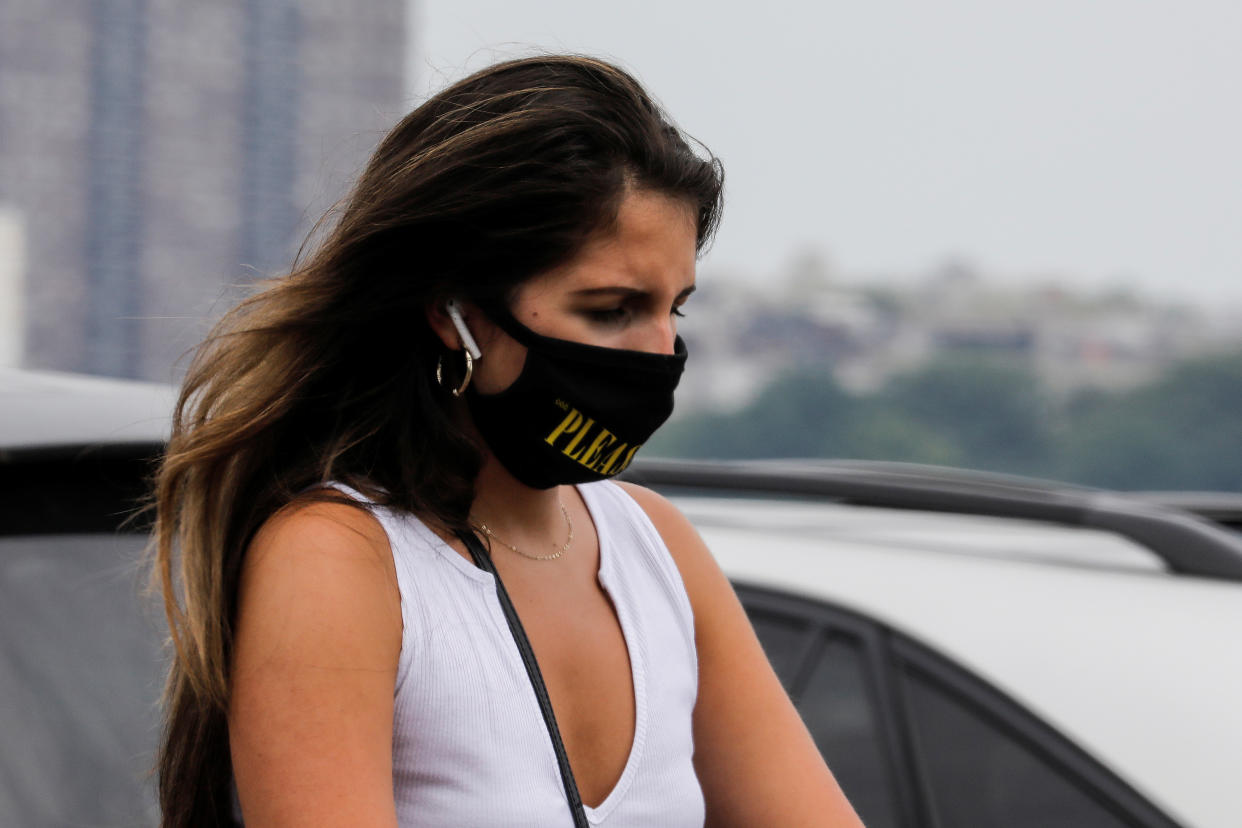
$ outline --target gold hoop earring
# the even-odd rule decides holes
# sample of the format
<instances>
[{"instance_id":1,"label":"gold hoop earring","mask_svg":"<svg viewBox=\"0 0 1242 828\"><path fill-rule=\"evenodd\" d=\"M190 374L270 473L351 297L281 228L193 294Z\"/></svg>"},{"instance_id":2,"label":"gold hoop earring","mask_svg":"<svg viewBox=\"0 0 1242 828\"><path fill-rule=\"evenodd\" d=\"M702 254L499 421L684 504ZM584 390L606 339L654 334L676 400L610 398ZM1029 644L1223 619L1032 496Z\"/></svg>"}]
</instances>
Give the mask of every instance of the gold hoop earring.
<instances>
[{"instance_id":1,"label":"gold hoop earring","mask_svg":"<svg viewBox=\"0 0 1242 828\"><path fill-rule=\"evenodd\" d=\"M468 350L463 349L463 353L465 360L465 367L464 376L459 386L450 391L454 397L460 397L465 391L471 380L473 371L473 358ZM442 364L442 355L437 360L435 374L436 384L443 387Z\"/></svg>"}]
</instances>

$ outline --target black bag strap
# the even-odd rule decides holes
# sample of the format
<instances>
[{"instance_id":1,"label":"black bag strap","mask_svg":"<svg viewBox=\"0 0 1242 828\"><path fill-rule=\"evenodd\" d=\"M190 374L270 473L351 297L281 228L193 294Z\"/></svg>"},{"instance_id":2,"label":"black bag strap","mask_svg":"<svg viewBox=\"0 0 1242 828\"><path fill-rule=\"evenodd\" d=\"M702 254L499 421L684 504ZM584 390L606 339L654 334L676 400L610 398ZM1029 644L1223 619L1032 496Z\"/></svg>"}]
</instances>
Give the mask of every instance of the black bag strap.
<instances>
[{"instance_id":1,"label":"black bag strap","mask_svg":"<svg viewBox=\"0 0 1242 828\"><path fill-rule=\"evenodd\" d=\"M583 805L568 759L545 685L532 648L509 596L487 550L474 533L457 532L457 536L465 545L477 566L494 577L499 601L524 664L537 699L554 748L575 828L589 828Z\"/></svg>"}]
</instances>

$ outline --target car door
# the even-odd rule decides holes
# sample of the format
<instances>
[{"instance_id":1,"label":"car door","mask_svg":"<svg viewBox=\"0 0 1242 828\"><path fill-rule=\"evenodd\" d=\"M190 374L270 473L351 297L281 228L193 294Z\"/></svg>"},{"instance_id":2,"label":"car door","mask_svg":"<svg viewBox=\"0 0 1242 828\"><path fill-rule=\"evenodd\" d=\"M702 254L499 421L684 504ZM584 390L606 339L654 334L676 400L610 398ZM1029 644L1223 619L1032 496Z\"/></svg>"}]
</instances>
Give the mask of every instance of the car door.
<instances>
[{"instance_id":1,"label":"car door","mask_svg":"<svg viewBox=\"0 0 1242 828\"><path fill-rule=\"evenodd\" d=\"M775 669L798 708L818 747L868 828L1043 828L1053 825L1063 828L1171 828L1177 825L1095 759L1011 699L940 654L864 616L831 605L775 591L738 584L738 592Z\"/></svg>"}]
</instances>

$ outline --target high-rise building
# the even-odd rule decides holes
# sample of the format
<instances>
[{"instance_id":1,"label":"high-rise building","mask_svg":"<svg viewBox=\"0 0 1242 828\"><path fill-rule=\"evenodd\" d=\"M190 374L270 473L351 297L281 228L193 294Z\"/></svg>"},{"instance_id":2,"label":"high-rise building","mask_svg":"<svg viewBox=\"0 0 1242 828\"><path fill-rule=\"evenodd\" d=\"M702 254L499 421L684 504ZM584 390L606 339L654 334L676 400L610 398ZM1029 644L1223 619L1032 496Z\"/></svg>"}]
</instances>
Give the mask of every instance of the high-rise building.
<instances>
[{"instance_id":1,"label":"high-rise building","mask_svg":"<svg viewBox=\"0 0 1242 828\"><path fill-rule=\"evenodd\" d=\"M176 360L205 333L208 323L256 278L286 269L309 228L346 189L383 133L404 114L405 0L215 0L206 4L174 0L5 0L0 5L0 202L23 233L21 272L17 274L25 317L23 359L25 366L167 380L176 378Z\"/></svg>"}]
</instances>

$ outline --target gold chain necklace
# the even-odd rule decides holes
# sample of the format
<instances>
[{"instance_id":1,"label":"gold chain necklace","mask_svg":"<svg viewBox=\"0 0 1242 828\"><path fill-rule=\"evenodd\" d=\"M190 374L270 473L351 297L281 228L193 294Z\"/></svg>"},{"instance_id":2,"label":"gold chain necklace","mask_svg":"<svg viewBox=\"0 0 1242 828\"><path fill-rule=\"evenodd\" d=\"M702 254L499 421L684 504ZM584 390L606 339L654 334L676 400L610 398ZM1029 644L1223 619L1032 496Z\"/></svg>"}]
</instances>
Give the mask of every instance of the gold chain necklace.
<instances>
[{"instance_id":1,"label":"gold chain necklace","mask_svg":"<svg viewBox=\"0 0 1242 828\"><path fill-rule=\"evenodd\" d=\"M515 546L504 541L495 535L489 527L484 523L473 524L476 529L520 556L533 560L552 560L560 558L570 547L574 537L572 521L563 502L558 499L559 506L568 528L568 538L558 551L552 554L544 555L533 555L522 551Z\"/></svg>"}]
</instances>

